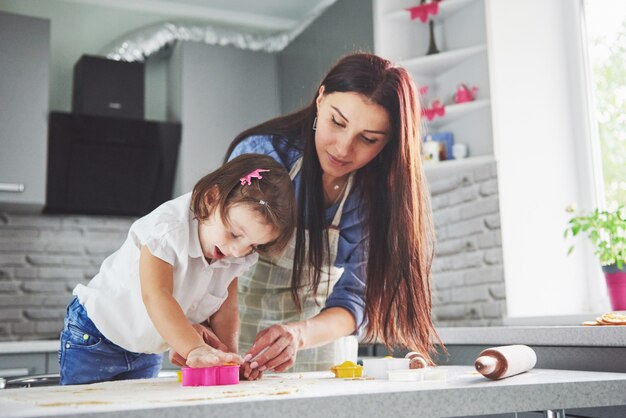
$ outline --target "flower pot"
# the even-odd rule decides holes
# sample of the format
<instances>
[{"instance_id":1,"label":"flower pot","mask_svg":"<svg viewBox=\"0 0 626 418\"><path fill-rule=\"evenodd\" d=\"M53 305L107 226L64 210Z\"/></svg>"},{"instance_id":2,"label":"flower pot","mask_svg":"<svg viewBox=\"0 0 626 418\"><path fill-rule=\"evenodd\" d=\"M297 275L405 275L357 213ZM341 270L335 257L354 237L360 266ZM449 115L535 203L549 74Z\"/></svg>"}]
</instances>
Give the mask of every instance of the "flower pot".
<instances>
[{"instance_id":1,"label":"flower pot","mask_svg":"<svg viewBox=\"0 0 626 418\"><path fill-rule=\"evenodd\" d=\"M602 266L606 281L609 296L611 303L612 310L626 310L626 265L621 268L623 269L618 269L617 265L613 264L608 266Z\"/></svg>"}]
</instances>

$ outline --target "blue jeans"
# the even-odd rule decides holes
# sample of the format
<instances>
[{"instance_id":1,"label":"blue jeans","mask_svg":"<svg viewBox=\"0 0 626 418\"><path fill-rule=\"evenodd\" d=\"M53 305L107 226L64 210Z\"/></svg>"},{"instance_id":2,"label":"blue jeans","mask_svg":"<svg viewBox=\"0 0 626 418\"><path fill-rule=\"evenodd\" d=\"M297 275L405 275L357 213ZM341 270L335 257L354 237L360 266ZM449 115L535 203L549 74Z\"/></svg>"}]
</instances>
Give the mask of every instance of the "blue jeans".
<instances>
[{"instance_id":1,"label":"blue jeans","mask_svg":"<svg viewBox=\"0 0 626 418\"><path fill-rule=\"evenodd\" d=\"M102 335L89 318L86 311L76 297L67 305L67 312L64 322L64 327L60 337L59 361L60 365L60 385L67 385L92 383L105 381L148 378L152 378L157 376L161 368L162 358L161 354L146 354L130 352L116 345Z\"/></svg>"}]
</instances>

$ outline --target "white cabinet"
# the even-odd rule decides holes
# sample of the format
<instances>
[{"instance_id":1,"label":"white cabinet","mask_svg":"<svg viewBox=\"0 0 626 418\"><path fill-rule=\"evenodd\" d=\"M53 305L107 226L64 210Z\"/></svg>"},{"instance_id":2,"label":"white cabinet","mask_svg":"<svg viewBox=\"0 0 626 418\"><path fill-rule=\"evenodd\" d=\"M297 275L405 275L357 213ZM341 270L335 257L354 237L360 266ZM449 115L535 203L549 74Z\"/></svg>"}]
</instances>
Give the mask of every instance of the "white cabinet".
<instances>
[{"instance_id":1,"label":"white cabinet","mask_svg":"<svg viewBox=\"0 0 626 418\"><path fill-rule=\"evenodd\" d=\"M48 20L5 13L0 13L0 204L3 208L22 207L41 209L45 201L48 99L49 94L49 70L50 26Z\"/></svg>"},{"instance_id":2,"label":"white cabinet","mask_svg":"<svg viewBox=\"0 0 626 418\"><path fill-rule=\"evenodd\" d=\"M470 158L494 156L494 144L492 131L485 9L484 0L446 0L439 3L437 14L427 16L434 21L435 44L440 52L426 56L429 46L429 24L418 19L412 19L409 9L419 5L419 0L374 0L375 52L408 69L419 87L428 86L428 91L423 97L423 107L429 107L434 99L438 99L445 108L444 114L429 121L424 117L428 133L452 131L456 143L468 144ZM470 87L476 86L477 90L474 101L458 104L454 103L453 95L460 84Z\"/></svg>"}]
</instances>

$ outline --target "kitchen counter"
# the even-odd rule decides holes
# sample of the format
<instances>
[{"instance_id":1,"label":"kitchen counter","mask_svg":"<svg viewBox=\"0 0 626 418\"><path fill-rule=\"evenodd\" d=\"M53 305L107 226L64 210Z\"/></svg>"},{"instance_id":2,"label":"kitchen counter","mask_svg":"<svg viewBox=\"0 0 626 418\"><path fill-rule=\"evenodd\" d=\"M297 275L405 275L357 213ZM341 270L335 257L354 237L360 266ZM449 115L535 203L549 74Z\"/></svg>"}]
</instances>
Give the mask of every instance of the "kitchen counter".
<instances>
[{"instance_id":1,"label":"kitchen counter","mask_svg":"<svg viewBox=\"0 0 626 418\"><path fill-rule=\"evenodd\" d=\"M59 340L38 340L34 341L22 341L0 342L0 354L8 354L31 353L44 353L57 352L59 349Z\"/></svg>"},{"instance_id":2,"label":"kitchen counter","mask_svg":"<svg viewBox=\"0 0 626 418\"><path fill-rule=\"evenodd\" d=\"M499 345L520 344L546 346L609 347L626 347L626 326L504 326L500 327L461 327L437 328L437 331L445 344L466 345Z\"/></svg>"},{"instance_id":3,"label":"kitchen counter","mask_svg":"<svg viewBox=\"0 0 626 418\"><path fill-rule=\"evenodd\" d=\"M501 326L497 327L438 327L437 330L445 344L476 345L491 344L495 345L520 344L550 346L626 347L626 326L603 326L599 327L579 326ZM16 353L57 352L59 344L58 340L42 340L38 341L22 341L0 342L0 354Z\"/></svg>"},{"instance_id":4,"label":"kitchen counter","mask_svg":"<svg viewBox=\"0 0 626 418\"><path fill-rule=\"evenodd\" d=\"M246 382L233 386L205 387L183 387L173 378L111 382L79 386L0 390L0 409L2 417L93 416L103 413L108 417L172 417L285 416L315 417L326 416L396 416L417 415L427 417L444 417L620 405L626 405L626 373L585 372L539 369L499 381L489 381L467 366L447 366L440 368L447 372L447 380L443 382L392 382L384 380L358 380L336 379L328 372L270 374L255 382Z\"/></svg>"}]
</instances>

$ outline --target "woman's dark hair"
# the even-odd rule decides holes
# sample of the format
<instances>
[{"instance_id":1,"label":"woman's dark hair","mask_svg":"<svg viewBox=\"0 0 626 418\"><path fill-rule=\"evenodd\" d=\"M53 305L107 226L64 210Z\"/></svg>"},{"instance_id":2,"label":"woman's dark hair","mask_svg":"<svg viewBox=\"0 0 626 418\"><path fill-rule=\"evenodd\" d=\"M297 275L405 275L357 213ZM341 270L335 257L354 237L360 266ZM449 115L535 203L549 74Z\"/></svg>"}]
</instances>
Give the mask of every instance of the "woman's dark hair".
<instances>
[{"instance_id":1,"label":"woman's dark hair","mask_svg":"<svg viewBox=\"0 0 626 418\"><path fill-rule=\"evenodd\" d=\"M333 66L321 82L325 95L340 92L359 93L372 103L380 105L387 111L391 132L386 145L378 156L356 172L355 183L366 219L366 231L369 235L366 278L365 309L367 325L366 339L384 342L390 348L402 346L422 353L431 364L435 341L443 346L432 323L430 273L434 251L434 231L432 223L429 193L421 161L420 114L419 98L415 84L407 71L375 55L364 53L354 53L343 58ZM302 179L299 191L295 254L291 287L294 301L297 307L302 306L296 290L304 285L310 285L315 295L320 282L320 272L329 243L324 239L325 211L321 168L315 147L313 123L317 113L315 96L308 106L292 114L276 118L244 131L236 137L227 153L227 157L239 142L252 135L271 135L276 149L297 148L303 154ZM307 259L315 271L312 278L302 277L303 266ZM305 258L305 228L309 233L309 248ZM286 153L282 158L287 161Z\"/></svg>"},{"instance_id":2,"label":"woman's dark hair","mask_svg":"<svg viewBox=\"0 0 626 418\"><path fill-rule=\"evenodd\" d=\"M191 209L195 217L201 220L206 219L217 209L224 223L229 224L227 215L230 208L236 205L244 205L261 215L267 224L271 225L278 234L276 239L257 248L258 252L265 255L272 255L282 251L293 235L296 219L295 194L293 184L288 173L283 166L271 157L260 154L244 154L226 163L218 169L199 180L194 187L191 200ZM242 184L241 179L256 169L270 170L259 173L263 178L251 178L251 184Z\"/></svg>"}]
</instances>

